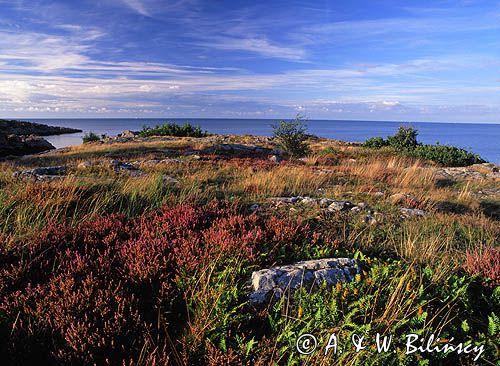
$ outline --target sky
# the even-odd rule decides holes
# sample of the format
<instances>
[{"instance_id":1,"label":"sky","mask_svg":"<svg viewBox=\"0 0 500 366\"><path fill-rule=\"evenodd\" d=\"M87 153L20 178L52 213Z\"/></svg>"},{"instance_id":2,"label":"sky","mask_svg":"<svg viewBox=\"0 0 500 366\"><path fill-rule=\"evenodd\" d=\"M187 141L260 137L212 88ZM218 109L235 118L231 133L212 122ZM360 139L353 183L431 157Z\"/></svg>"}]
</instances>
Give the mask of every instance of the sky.
<instances>
[{"instance_id":1,"label":"sky","mask_svg":"<svg viewBox=\"0 0 500 366\"><path fill-rule=\"evenodd\" d=\"M460 0L447 1L357 0L316 1L298 0L249 1L153 0L73 0L69 1L21 0L0 0L0 118L100 118L104 117L175 118L290 118L299 113L309 119L335 119L464 122L500 122L500 1Z\"/></svg>"}]
</instances>

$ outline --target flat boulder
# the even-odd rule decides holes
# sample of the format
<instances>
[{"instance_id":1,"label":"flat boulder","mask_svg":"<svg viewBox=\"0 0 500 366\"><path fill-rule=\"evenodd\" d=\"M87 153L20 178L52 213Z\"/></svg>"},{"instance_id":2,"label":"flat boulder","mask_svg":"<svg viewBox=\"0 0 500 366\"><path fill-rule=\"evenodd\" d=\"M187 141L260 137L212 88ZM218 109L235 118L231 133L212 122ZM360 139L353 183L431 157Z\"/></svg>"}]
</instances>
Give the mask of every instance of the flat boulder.
<instances>
[{"instance_id":1,"label":"flat boulder","mask_svg":"<svg viewBox=\"0 0 500 366\"><path fill-rule=\"evenodd\" d=\"M420 205L422 203L416 197L410 194L401 193L397 193L392 195L391 195L389 199L394 204L398 204L416 206Z\"/></svg>"},{"instance_id":2,"label":"flat boulder","mask_svg":"<svg viewBox=\"0 0 500 366\"><path fill-rule=\"evenodd\" d=\"M229 154L250 155L268 153L272 150L266 148L254 145L241 144L235 143L225 143L221 144L217 144L213 146L206 149L203 153L216 154Z\"/></svg>"},{"instance_id":3,"label":"flat boulder","mask_svg":"<svg viewBox=\"0 0 500 366\"><path fill-rule=\"evenodd\" d=\"M40 167L28 170L20 171L15 172L13 175L15 178L27 181L46 181L51 180L58 179L68 174L68 170L67 166L51 166L49 167Z\"/></svg>"},{"instance_id":4,"label":"flat boulder","mask_svg":"<svg viewBox=\"0 0 500 366\"><path fill-rule=\"evenodd\" d=\"M400 208L401 216L403 218L422 217L428 216L426 215L428 214L424 211L420 209Z\"/></svg>"},{"instance_id":5,"label":"flat boulder","mask_svg":"<svg viewBox=\"0 0 500 366\"><path fill-rule=\"evenodd\" d=\"M328 258L324 259L312 260L298 262L287 265L273 267L256 271L252 273L252 287L253 291L250 295L250 302L254 304L260 304L272 298L278 298L290 291L294 291L302 287L309 289L316 287L323 283L330 287L334 286L339 281L346 282L352 280L356 274L361 274L361 269L358 263L355 259L345 258Z\"/></svg>"},{"instance_id":6,"label":"flat boulder","mask_svg":"<svg viewBox=\"0 0 500 366\"><path fill-rule=\"evenodd\" d=\"M137 131L126 130L116 136L118 137L129 138L133 138L139 135L139 132Z\"/></svg>"},{"instance_id":7,"label":"flat boulder","mask_svg":"<svg viewBox=\"0 0 500 366\"><path fill-rule=\"evenodd\" d=\"M138 176L143 175L143 172L138 169L137 167L132 164L118 160L112 160L106 163L116 172L114 173L124 173L131 176Z\"/></svg>"},{"instance_id":8,"label":"flat boulder","mask_svg":"<svg viewBox=\"0 0 500 366\"><path fill-rule=\"evenodd\" d=\"M337 212L344 211L348 210L354 206L350 201L342 200L335 200L331 202L327 210L333 212Z\"/></svg>"}]
</instances>

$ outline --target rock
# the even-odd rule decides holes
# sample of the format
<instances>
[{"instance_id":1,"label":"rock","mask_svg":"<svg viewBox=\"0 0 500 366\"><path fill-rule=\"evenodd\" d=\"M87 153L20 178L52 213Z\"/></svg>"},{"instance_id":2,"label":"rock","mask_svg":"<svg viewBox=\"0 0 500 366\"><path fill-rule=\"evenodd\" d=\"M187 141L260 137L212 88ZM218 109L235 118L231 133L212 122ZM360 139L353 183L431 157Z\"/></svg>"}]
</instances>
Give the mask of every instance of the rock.
<instances>
[{"instance_id":1,"label":"rock","mask_svg":"<svg viewBox=\"0 0 500 366\"><path fill-rule=\"evenodd\" d=\"M277 163L283 160L280 156L276 155L271 155L268 159L269 161Z\"/></svg>"},{"instance_id":2,"label":"rock","mask_svg":"<svg viewBox=\"0 0 500 366\"><path fill-rule=\"evenodd\" d=\"M176 185L180 182L175 178L167 175L162 175L162 180L164 184L172 185Z\"/></svg>"},{"instance_id":3,"label":"rock","mask_svg":"<svg viewBox=\"0 0 500 366\"><path fill-rule=\"evenodd\" d=\"M162 164L172 164L183 163L183 161L179 159L171 158L167 158L163 159L153 159L141 161L136 161L132 163L135 165L147 165L152 166Z\"/></svg>"},{"instance_id":4,"label":"rock","mask_svg":"<svg viewBox=\"0 0 500 366\"><path fill-rule=\"evenodd\" d=\"M253 204L249 207L250 211L256 212L254 211L259 211L260 209L260 205L256 204Z\"/></svg>"},{"instance_id":5,"label":"rock","mask_svg":"<svg viewBox=\"0 0 500 366\"><path fill-rule=\"evenodd\" d=\"M134 163L138 164L151 165L155 165L160 164L161 160L159 159L149 159L151 160L141 161L137 161Z\"/></svg>"},{"instance_id":6,"label":"rock","mask_svg":"<svg viewBox=\"0 0 500 366\"><path fill-rule=\"evenodd\" d=\"M362 211L362 209L360 207L356 206L355 206L351 208L351 212L358 213Z\"/></svg>"},{"instance_id":7,"label":"rock","mask_svg":"<svg viewBox=\"0 0 500 366\"><path fill-rule=\"evenodd\" d=\"M19 136L14 134L8 135L0 133L0 157L2 157L10 155L14 155L18 156L23 155L33 154L55 149L55 147L43 138L36 136Z\"/></svg>"},{"instance_id":8,"label":"rock","mask_svg":"<svg viewBox=\"0 0 500 366\"><path fill-rule=\"evenodd\" d=\"M30 122L10 120L0 120L0 130L2 134L9 135L27 136L30 135L42 136L57 135L71 133L82 132L81 130L77 129L61 127L50 126L42 124Z\"/></svg>"},{"instance_id":9,"label":"rock","mask_svg":"<svg viewBox=\"0 0 500 366\"><path fill-rule=\"evenodd\" d=\"M365 202L361 202L357 204L357 208L358 206L361 210L365 210L368 209L368 204Z\"/></svg>"},{"instance_id":10,"label":"rock","mask_svg":"<svg viewBox=\"0 0 500 366\"><path fill-rule=\"evenodd\" d=\"M273 198L269 198L269 201L280 204L293 204L298 202L302 197L271 197Z\"/></svg>"},{"instance_id":11,"label":"rock","mask_svg":"<svg viewBox=\"0 0 500 366\"><path fill-rule=\"evenodd\" d=\"M324 283L330 288L340 281L351 281L355 275L362 272L356 260L347 258L326 258L328 259L311 260L294 263L287 265L274 267L253 272L252 275L252 285L253 291L250 295L250 302L254 304L260 304L272 298L278 298L290 291L294 291L302 287L310 289Z\"/></svg>"},{"instance_id":12,"label":"rock","mask_svg":"<svg viewBox=\"0 0 500 366\"><path fill-rule=\"evenodd\" d=\"M499 172L500 170L500 166L497 165L492 163L483 163L479 164L475 164L470 167L473 168L483 168L488 170L492 172Z\"/></svg>"},{"instance_id":13,"label":"rock","mask_svg":"<svg viewBox=\"0 0 500 366\"><path fill-rule=\"evenodd\" d=\"M486 198L490 196L496 196L500 195L500 187L492 187L490 188L483 188L475 193L477 195L482 196L482 198Z\"/></svg>"},{"instance_id":14,"label":"rock","mask_svg":"<svg viewBox=\"0 0 500 366\"><path fill-rule=\"evenodd\" d=\"M452 181L461 179L466 180L477 180L486 178L495 179L500 179L500 166L490 163L482 163L480 164L476 164L466 167L448 167L440 168L435 171L436 178L439 180L450 180Z\"/></svg>"},{"instance_id":15,"label":"rock","mask_svg":"<svg viewBox=\"0 0 500 366\"><path fill-rule=\"evenodd\" d=\"M198 152L194 151L187 151L183 153L184 156L188 156L192 158L190 159L197 160L201 160L201 156L196 153Z\"/></svg>"},{"instance_id":16,"label":"rock","mask_svg":"<svg viewBox=\"0 0 500 366\"><path fill-rule=\"evenodd\" d=\"M271 150L259 146L233 143L224 143L222 144L217 144L213 146L206 149L205 152L212 154L234 154L249 155L265 153Z\"/></svg>"},{"instance_id":17,"label":"rock","mask_svg":"<svg viewBox=\"0 0 500 366\"><path fill-rule=\"evenodd\" d=\"M375 196L373 197L379 198L384 197L385 193L384 195L384 192L378 191L373 194Z\"/></svg>"},{"instance_id":18,"label":"rock","mask_svg":"<svg viewBox=\"0 0 500 366\"><path fill-rule=\"evenodd\" d=\"M313 205L317 203L318 201L319 200L309 197L303 197L300 201L301 204L309 205Z\"/></svg>"},{"instance_id":19,"label":"rock","mask_svg":"<svg viewBox=\"0 0 500 366\"><path fill-rule=\"evenodd\" d=\"M52 180L60 178L66 175L68 170L67 166L53 166L51 167L41 167L23 171L18 171L13 174L14 177L23 180L30 180L37 181L48 180Z\"/></svg>"},{"instance_id":20,"label":"rock","mask_svg":"<svg viewBox=\"0 0 500 366\"><path fill-rule=\"evenodd\" d=\"M328 206L328 210L331 211L336 211L338 212L347 210L353 206L352 202L341 200L335 201L335 200Z\"/></svg>"},{"instance_id":21,"label":"rock","mask_svg":"<svg viewBox=\"0 0 500 366\"><path fill-rule=\"evenodd\" d=\"M407 194L397 193L390 196L390 201L394 204L400 204L413 206L417 206L421 204L419 200L415 197L413 195Z\"/></svg>"},{"instance_id":22,"label":"rock","mask_svg":"<svg viewBox=\"0 0 500 366\"><path fill-rule=\"evenodd\" d=\"M132 138L138 135L140 133L137 131L126 130L121 133L117 135L117 137L130 138Z\"/></svg>"},{"instance_id":23,"label":"rock","mask_svg":"<svg viewBox=\"0 0 500 366\"><path fill-rule=\"evenodd\" d=\"M321 198L319 201L319 203L320 207L325 208L329 206L333 201L332 199L325 198Z\"/></svg>"},{"instance_id":24,"label":"rock","mask_svg":"<svg viewBox=\"0 0 500 366\"><path fill-rule=\"evenodd\" d=\"M420 209L414 209L404 208L400 208L401 216L403 218L419 217L423 217L427 215L428 214L424 211Z\"/></svg>"},{"instance_id":25,"label":"rock","mask_svg":"<svg viewBox=\"0 0 500 366\"><path fill-rule=\"evenodd\" d=\"M125 163L120 161L121 160L112 160L107 163L113 168L113 170L117 173L125 173L131 176L139 176L145 174L133 165L129 163Z\"/></svg>"},{"instance_id":26,"label":"rock","mask_svg":"<svg viewBox=\"0 0 500 366\"><path fill-rule=\"evenodd\" d=\"M378 222L375 217L370 214L369 214L365 216L364 222L367 224L372 225L376 225Z\"/></svg>"},{"instance_id":27,"label":"rock","mask_svg":"<svg viewBox=\"0 0 500 366\"><path fill-rule=\"evenodd\" d=\"M92 166L92 162L90 161L82 161L84 162L80 162L77 166L78 169L84 169L88 168Z\"/></svg>"}]
</instances>

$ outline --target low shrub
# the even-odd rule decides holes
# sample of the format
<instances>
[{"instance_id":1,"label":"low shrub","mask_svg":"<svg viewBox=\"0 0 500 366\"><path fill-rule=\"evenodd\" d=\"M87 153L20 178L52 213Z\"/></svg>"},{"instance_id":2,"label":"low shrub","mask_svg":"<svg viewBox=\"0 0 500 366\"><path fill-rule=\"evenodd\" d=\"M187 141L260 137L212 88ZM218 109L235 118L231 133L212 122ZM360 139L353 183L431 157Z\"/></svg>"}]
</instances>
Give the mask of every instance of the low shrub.
<instances>
[{"instance_id":1,"label":"low shrub","mask_svg":"<svg viewBox=\"0 0 500 366\"><path fill-rule=\"evenodd\" d=\"M430 145L426 144L424 145L419 145L412 149L405 151L404 153L409 156L415 157L420 159L433 161L445 166L468 166L474 164L486 162L478 155L470 152L463 149L452 146L444 145Z\"/></svg>"},{"instance_id":2,"label":"low shrub","mask_svg":"<svg viewBox=\"0 0 500 366\"><path fill-rule=\"evenodd\" d=\"M162 125L157 125L154 127L150 127L144 126L142 130L139 132L139 136L143 137L160 136L192 137L203 137L207 136L207 132L202 130L200 126L194 126L189 123L187 123L180 125L173 123L166 123Z\"/></svg>"},{"instance_id":3,"label":"low shrub","mask_svg":"<svg viewBox=\"0 0 500 366\"><path fill-rule=\"evenodd\" d=\"M433 161L444 166L468 166L474 164L486 162L478 155L457 147L445 145L438 145L422 144L417 141L418 131L410 127L403 127L402 125L394 136L388 136L386 140L381 137L373 137L368 139L363 143L362 147L379 149L383 147L389 146L399 153L408 156L414 157L419 159Z\"/></svg>"},{"instance_id":4,"label":"low shrub","mask_svg":"<svg viewBox=\"0 0 500 366\"><path fill-rule=\"evenodd\" d=\"M188 205L165 207L132 219L117 215L100 218L73 226L52 223L36 236L12 247L0 246L0 355L6 364L135 364L148 348L148 364L167 364L170 357L183 350L182 346L175 350L170 338L180 334L187 325L187 317L196 318L197 314L192 311L201 304L190 304L193 288L210 289L207 283L199 283L201 274L213 271L213 276L231 266L236 258L248 268L258 260L262 261L265 245L270 242L292 245L298 241L310 242L312 237L306 226L300 226L287 219L262 219L254 215L239 214L235 205L214 202L203 207ZM198 311L206 311L212 304Z\"/></svg>"},{"instance_id":5,"label":"low shrub","mask_svg":"<svg viewBox=\"0 0 500 366\"><path fill-rule=\"evenodd\" d=\"M379 148L384 147L389 145L389 142L381 137L374 137L367 139L362 145L363 147L372 148Z\"/></svg>"},{"instance_id":6,"label":"low shrub","mask_svg":"<svg viewBox=\"0 0 500 366\"><path fill-rule=\"evenodd\" d=\"M493 247L484 247L482 246L471 251L467 251L464 264L464 268L470 275L479 275L484 278L492 280L496 285L500 286L500 249Z\"/></svg>"},{"instance_id":7,"label":"low shrub","mask_svg":"<svg viewBox=\"0 0 500 366\"><path fill-rule=\"evenodd\" d=\"M94 133L95 132L90 131L90 132L85 133L83 137L82 138L83 143L96 142L101 140L101 137Z\"/></svg>"},{"instance_id":8,"label":"low shrub","mask_svg":"<svg viewBox=\"0 0 500 366\"><path fill-rule=\"evenodd\" d=\"M397 149L411 149L415 148L418 144L417 138L418 134L418 130L408 127L400 126L397 132L393 136L389 136L387 139L388 144L393 147Z\"/></svg>"},{"instance_id":9,"label":"low shrub","mask_svg":"<svg viewBox=\"0 0 500 366\"><path fill-rule=\"evenodd\" d=\"M277 125L273 125L273 136L279 147L292 158L298 158L306 155L311 151L307 143L308 136L306 133L306 127L299 116L293 121L288 122L286 121L282 121Z\"/></svg>"}]
</instances>

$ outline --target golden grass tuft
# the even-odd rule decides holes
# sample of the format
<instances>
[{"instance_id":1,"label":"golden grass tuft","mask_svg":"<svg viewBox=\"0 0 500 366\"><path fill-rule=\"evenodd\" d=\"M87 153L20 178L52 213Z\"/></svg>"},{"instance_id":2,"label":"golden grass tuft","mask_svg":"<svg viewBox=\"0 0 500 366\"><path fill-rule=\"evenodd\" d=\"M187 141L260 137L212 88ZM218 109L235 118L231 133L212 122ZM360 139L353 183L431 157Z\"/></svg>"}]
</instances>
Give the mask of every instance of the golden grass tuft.
<instances>
[{"instance_id":1,"label":"golden grass tuft","mask_svg":"<svg viewBox=\"0 0 500 366\"><path fill-rule=\"evenodd\" d=\"M265 197L299 195L307 195L318 196L318 189L324 187L333 182L333 177L331 173L319 174L310 168L301 166L280 166L270 171L257 171L244 177L239 181L235 182L236 189L247 193L252 196L261 196Z\"/></svg>"}]
</instances>

